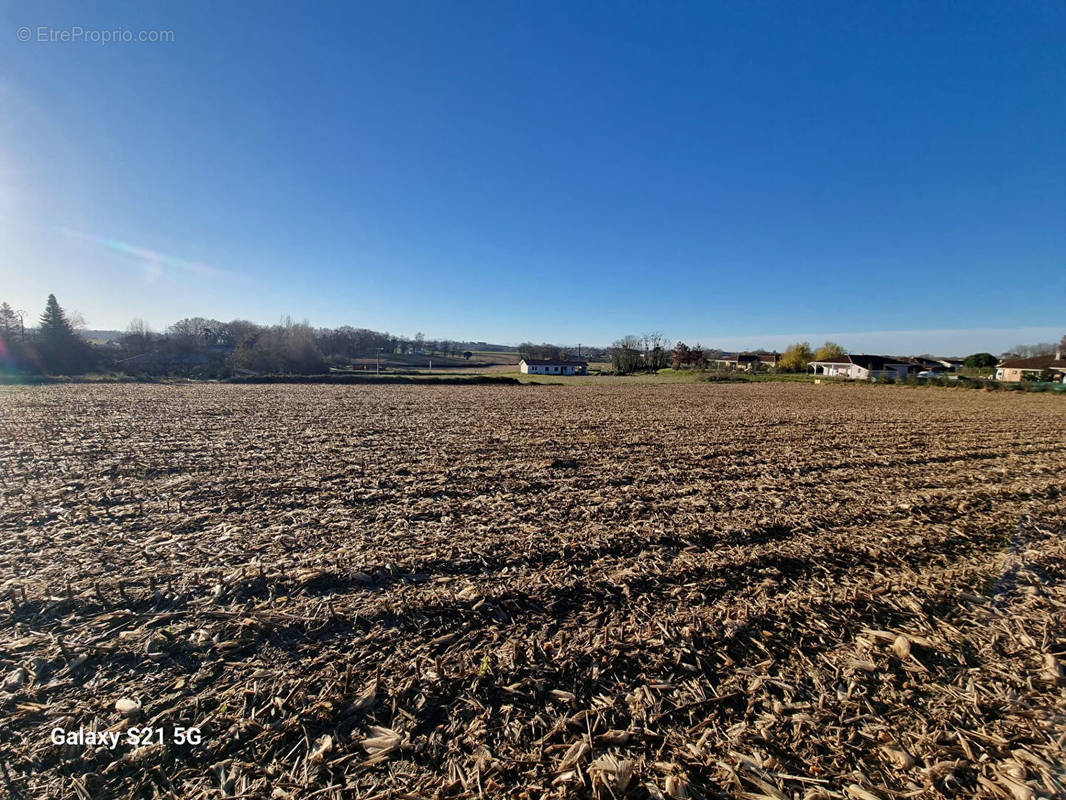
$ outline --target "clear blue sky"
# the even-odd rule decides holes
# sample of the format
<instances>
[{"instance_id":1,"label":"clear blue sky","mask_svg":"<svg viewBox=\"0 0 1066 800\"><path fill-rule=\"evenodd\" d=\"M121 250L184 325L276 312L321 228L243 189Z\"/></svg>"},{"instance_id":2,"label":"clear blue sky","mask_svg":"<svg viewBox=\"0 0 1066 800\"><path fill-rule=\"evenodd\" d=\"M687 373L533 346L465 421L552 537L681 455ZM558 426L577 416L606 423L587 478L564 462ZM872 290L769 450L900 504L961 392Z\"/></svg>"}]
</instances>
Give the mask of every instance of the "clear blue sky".
<instances>
[{"instance_id":1,"label":"clear blue sky","mask_svg":"<svg viewBox=\"0 0 1066 800\"><path fill-rule=\"evenodd\" d=\"M659 329L671 337L758 345L800 332L852 334L872 349L902 348L908 331L964 330L957 347L999 349L1023 341L1066 328L1066 5L1059 3L485 2L419 3L114 3L95 8L45 2L4 4L0 17L0 260L0 297L37 315L49 291L97 328L122 328L137 315L159 328L185 315L276 321L284 313L322 325L350 324L427 337L605 343L625 333ZM37 41L39 35L77 27L87 30L172 30L172 43Z\"/></svg>"}]
</instances>

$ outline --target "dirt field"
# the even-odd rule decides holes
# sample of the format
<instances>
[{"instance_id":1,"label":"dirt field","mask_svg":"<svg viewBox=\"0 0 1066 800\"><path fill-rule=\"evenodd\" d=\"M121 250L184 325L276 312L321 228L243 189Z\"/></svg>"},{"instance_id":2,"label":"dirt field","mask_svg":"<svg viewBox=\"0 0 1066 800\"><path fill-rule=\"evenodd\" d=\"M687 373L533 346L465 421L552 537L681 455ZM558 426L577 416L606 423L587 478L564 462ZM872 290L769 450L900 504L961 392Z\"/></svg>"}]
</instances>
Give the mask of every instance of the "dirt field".
<instances>
[{"instance_id":1,"label":"dirt field","mask_svg":"<svg viewBox=\"0 0 1066 800\"><path fill-rule=\"evenodd\" d=\"M1066 399L1054 396L890 387L761 384L585 387L72 386L0 388L0 780L21 797L383 798L464 797L1030 798L1062 796L1066 774L1066 435ZM163 744L53 744L52 730L126 732L130 727L162 729ZM200 743L176 743L175 726L199 728Z\"/></svg>"}]
</instances>

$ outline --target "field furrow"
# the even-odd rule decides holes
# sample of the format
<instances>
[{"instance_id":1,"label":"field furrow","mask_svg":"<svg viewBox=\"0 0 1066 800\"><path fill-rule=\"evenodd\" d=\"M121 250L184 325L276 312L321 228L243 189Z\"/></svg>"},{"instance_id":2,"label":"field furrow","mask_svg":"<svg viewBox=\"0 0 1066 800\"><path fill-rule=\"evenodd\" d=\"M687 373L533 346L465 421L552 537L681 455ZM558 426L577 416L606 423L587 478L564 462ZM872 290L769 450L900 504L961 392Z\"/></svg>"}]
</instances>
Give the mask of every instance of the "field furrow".
<instances>
[{"instance_id":1,"label":"field furrow","mask_svg":"<svg viewBox=\"0 0 1066 800\"><path fill-rule=\"evenodd\" d=\"M748 385L518 386L53 386L0 388L0 775L13 795L26 797L377 798L425 797L752 798L1052 798L1066 794L1066 449L1063 398L1037 394L769 383ZM199 728L200 743L107 747L52 743L52 729L123 730L132 725ZM135 711L116 712L118 700L135 701Z\"/></svg>"}]
</instances>

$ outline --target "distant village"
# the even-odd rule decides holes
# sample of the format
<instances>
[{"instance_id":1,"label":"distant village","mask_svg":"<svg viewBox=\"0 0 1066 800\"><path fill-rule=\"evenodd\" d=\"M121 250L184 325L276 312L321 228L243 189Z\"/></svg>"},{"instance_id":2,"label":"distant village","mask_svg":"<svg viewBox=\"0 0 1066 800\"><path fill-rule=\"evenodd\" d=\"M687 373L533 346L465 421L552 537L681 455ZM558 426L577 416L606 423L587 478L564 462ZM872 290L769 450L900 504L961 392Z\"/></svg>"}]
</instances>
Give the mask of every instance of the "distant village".
<instances>
[{"instance_id":1,"label":"distant village","mask_svg":"<svg viewBox=\"0 0 1066 800\"><path fill-rule=\"evenodd\" d=\"M1058 345L1039 345L1029 349L1047 352L1023 355L1011 353L998 358L988 353L978 353L967 357L899 356L848 353L829 341L817 355L812 355L808 343L798 343L784 353L773 351L736 352L706 351L699 346L691 347L679 342L668 353L660 347L640 349L631 342L620 340L605 354L617 372L634 372L642 368L661 369L666 361L675 368L758 373L794 373L804 371L818 378L866 381L900 381L913 378L924 379L951 378L966 374L972 377L984 377L1002 382L1038 381L1052 383L1066 383L1066 335ZM589 361L566 357L539 358L524 355L520 363L520 371L525 374L571 376L589 375Z\"/></svg>"}]
</instances>

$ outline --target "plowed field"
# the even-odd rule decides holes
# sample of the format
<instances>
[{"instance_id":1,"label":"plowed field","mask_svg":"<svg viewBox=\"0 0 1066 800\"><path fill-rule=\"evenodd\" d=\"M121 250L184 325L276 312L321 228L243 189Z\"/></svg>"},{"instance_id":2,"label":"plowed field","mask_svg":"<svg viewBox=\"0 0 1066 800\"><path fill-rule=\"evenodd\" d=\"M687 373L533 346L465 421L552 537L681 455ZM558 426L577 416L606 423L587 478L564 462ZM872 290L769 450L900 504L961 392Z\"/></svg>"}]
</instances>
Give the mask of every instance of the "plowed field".
<instances>
[{"instance_id":1,"label":"plowed field","mask_svg":"<svg viewBox=\"0 0 1066 800\"><path fill-rule=\"evenodd\" d=\"M498 797L1025 798L1062 796L1066 783L1066 404L1063 397L879 386L695 385L662 386L69 386L0 388L0 781L21 797L302 798ZM144 746L53 743L53 732L127 732L160 729ZM176 742L175 727L199 729L199 743Z\"/></svg>"}]
</instances>

